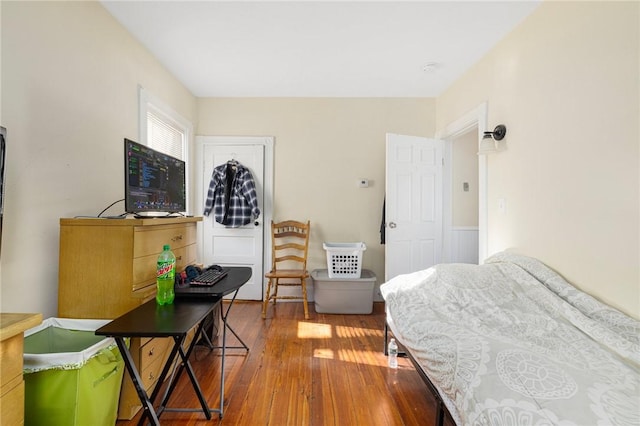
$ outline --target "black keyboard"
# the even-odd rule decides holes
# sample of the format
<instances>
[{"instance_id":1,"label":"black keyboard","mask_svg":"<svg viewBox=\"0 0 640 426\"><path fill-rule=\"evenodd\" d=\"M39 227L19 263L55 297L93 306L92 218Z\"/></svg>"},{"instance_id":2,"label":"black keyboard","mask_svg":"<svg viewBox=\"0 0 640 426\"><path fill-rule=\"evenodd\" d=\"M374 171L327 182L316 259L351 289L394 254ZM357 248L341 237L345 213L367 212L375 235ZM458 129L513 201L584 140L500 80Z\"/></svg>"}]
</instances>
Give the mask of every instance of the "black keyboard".
<instances>
[{"instance_id":1,"label":"black keyboard","mask_svg":"<svg viewBox=\"0 0 640 426\"><path fill-rule=\"evenodd\" d=\"M211 286L215 284L224 278L227 274L228 270L224 268L212 268L205 271L201 274L191 280L190 283L191 285L200 286Z\"/></svg>"}]
</instances>

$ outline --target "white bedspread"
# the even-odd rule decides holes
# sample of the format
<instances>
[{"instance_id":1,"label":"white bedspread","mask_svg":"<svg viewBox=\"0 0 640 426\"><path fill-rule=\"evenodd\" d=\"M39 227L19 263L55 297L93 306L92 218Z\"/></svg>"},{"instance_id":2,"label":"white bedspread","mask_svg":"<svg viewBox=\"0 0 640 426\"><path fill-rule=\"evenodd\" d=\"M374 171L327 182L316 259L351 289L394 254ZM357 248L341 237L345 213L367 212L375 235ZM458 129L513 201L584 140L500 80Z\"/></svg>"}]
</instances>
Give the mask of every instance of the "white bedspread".
<instances>
[{"instance_id":1,"label":"white bedspread","mask_svg":"<svg viewBox=\"0 0 640 426\"><path fill-rule=\"evenodd\" d=\"M396 337L414 356L445 399L449 399L448 407L457 422L464 425L640 425L640 322L604 304L571 286L559 275L535 259L504 252L493 256L483 265L445 264L412 274L399 276L382 285L381 289Z\"/></svg>"}]
</instances>

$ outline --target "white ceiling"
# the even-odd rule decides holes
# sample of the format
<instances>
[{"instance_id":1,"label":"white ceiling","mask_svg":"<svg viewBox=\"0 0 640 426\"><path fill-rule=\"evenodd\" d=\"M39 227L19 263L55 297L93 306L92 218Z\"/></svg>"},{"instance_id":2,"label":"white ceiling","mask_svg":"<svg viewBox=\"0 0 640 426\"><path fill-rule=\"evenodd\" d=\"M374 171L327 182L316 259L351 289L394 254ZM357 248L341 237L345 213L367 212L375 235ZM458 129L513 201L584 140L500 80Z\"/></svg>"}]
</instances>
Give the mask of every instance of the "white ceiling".
<instances>
[{"instance_id":1,"label":"white ceiling","mask_svg":"<svg viewBox=\"0 0 640 426\"><path fill-rule=\"evenodd\" d=\"M181 0L155 1L101 1L107 10L197 97L433 97L439 95L539 5L541 0L483 1L316 1L185 1ZM423 70L430 63L437 63L431 71Z\"/></svg>"}]
</instances>

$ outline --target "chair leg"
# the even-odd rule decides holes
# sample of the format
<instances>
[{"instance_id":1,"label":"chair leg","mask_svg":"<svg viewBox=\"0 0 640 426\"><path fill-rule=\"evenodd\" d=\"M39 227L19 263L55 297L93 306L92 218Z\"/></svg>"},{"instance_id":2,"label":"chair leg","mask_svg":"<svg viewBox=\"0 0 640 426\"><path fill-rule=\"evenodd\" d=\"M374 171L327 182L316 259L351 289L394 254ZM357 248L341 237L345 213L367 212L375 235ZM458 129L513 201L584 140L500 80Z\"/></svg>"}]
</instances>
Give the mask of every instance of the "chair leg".
<instances>
[{"instance_id":1,"label":"chair leg","mask_svg":"<svg viewBox=\"0 0 640 426\"><path fill-rule=\"evenodd\" d=\"M274 278L274 284L273 289L274 291L272 296L274 305L275 307L276 300L278 296L278 292L279 278Z\"/></svg>"},{"instance_id":2,"label":"chair leg","mask_svg":"<svg viewBox=\"0 0 640 426\"><path fill-rule=\"evenodd\" d=\"M303 296L304 317L305 319L309 319L308 305L307 298L307 294L306 281L303 277L301 280L301 284Z\"/></svg>"},{"instance_id":3,"label":"chair leg","mask_svg":"<svg viewBox=\"0 0 640 426\"><path fill-rule=\"evenodd\" d=\"M270 296L271 287L272 279L269 279L268 282L266 291L263 303L262 316L263 319L266 319L266 312Z\"/></svg>"}]
</instances>

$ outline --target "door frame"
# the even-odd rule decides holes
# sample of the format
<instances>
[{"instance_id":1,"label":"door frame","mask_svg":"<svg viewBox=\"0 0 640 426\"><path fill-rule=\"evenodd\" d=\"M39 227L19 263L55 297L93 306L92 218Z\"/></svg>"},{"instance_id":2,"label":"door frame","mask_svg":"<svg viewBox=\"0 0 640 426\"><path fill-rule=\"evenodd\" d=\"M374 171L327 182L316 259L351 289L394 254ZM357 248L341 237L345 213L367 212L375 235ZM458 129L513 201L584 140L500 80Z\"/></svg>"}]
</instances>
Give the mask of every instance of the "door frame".
<instances>
[{"instance_id":1,"label":"door frame","mask_svg":"<svg viewBox=\"0 0 640 426\"><path fill-rule=\"evenodd\" d=\"M195 190L194 205L204 208L204 183L199 177L203 175L204 167L204 145L235 145L239 146L256 145L262 145L264 149L263 211L261 213L261 219L263 223L263 267L262 276L271 264L271 232L270 225L273 215L274 159L274 137L264 136L217 136L197 135L195 139L195 165L194 169ZM200 223L197 228L197 253L198 259L203 259L203 244L204 232ZM262 285L262 293L264 298L265 283L264 279L260 278Z\"/></svg>"},{"instance_id":2,"label":"door frame","mask_svg":"<svg viewBox=\"0 0 640 426\"><path fill-rule=\"evenodd\" d=\"M484 102L435 133L435 138L444 140L444 156L445 164L443 172L443 255L448 257L451 245L452 221L453 208L452 203L452 147L453 139L472 130L477 127L479 148L482 137L487 128L488 112L488 102ZM486 155L478 155L478 258L481 265L488 256L488 172Z\"/></svg>"}]
</instances>

